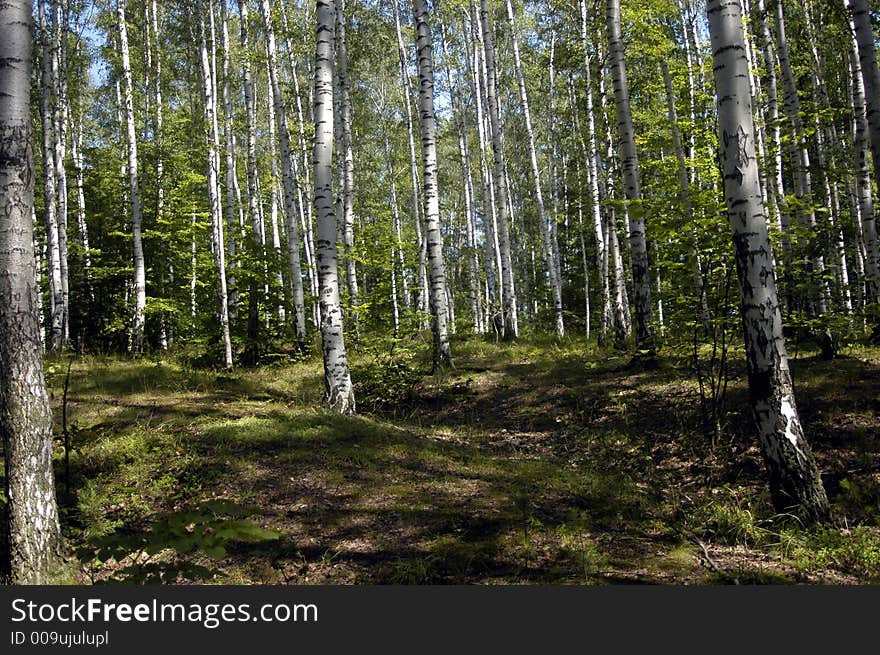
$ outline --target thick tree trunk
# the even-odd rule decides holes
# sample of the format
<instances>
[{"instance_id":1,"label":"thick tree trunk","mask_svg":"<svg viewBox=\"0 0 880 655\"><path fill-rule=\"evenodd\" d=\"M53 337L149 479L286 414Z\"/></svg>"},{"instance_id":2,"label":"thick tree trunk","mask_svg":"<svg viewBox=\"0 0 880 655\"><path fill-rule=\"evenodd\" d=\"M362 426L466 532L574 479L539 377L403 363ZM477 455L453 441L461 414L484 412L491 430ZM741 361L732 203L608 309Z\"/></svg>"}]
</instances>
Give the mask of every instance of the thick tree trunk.
<instances>
[{"instance_id":1,"label":"thick tree trunk","mask_svg":"<svg viewBox=\"0 0 880 655\"><path fill-rule=\"evenodd\" d=\"M18 0L0 3L0 117L0 431L4 446L6 512L9 556L3 565L13 584L50 584L59 582L62 545L52 466L52 418L42 365L42 341L38 313L32 218L34 179L30 101L32 32L32 3Z\"/></svg>"},{"instance_id":2,"label":"thick tree trunk","mask_svg":"<svg viewBox=\"0 0 880 655\"><path fill-rule=\"evenodd\" d=\"M138 161L138 149L133 104L133 85L125 13L125 0L117 0L117 24L123 81L124 112L127 138L127 168L129 180L129 196L131 208L135 301L135 308L132 326L132 347L134 352L141 353L144 348L144 337L146 298L145 263L142 239L142 218Z\"/></svg>"},{"instance_id":3,"label":"thick tree trunk","mask_svg":"<svg viewBox=\"0 0 880 655\"><path fill-rule=\"evenodd\" d=\"M630 232L629 237L636 320L636 350L653 354L656 347L652 326L651 283L648 267L647 243L641 198L640 174L630 102L620 25L620 0L607 0L607 26L612 75L618 126L619 153L630 220Z\"/></svg>"},{"instance_id":4,"label":"thick tree trunk","mask_svg":"<svg viewBox=\"0 0 880 655\"><path fill-rule=\"evenodd\" d=\"M343 336L343 324L338 285L338 263L336 241L337 228L333 205L332 176L334 110L333 103L333 54L334 10L331 0L317 0L317 38L314 97L315 135L313 153L314 204L317 221L316 255L320 286L322 348L325 380L325 402L330 408L343 414L354 414L355 401Z\"/></svg>"},{"instance_id":5,"label":"thick tree trunk","mask_svg":"<svg viewBox=\"0 0 880 655\"><path fill-rule=\"evenodd\" d=\"M743 36L741 7L738 0L709 0L707 10L713 55L725 196L733 237L740 288L751 402L755 413L763 456L769 473L771 494L777 511L794 513L806 521L823 520L829 513L827 497L798 416L783 335L782 320L755 156L754 127Z\"/></svg>"},{"instance_id":6,"label":"thick tree trunk","mask_svg":"<svg viewBox=\"0 0 880 655\"><path fill-rule=\"evenodd\" d=\"M487 73L486 93L494 159L494 176L497 223L497 234L499 243L502 286L502 314L503 336L506 340L518 338L518 318L509 227L508 223L509 209L509 195L507 191L500 112L497 94L497 75L494 38L493 40L487 0L480 0L480 17L483 41L483 57Z\"/></svg>"},{"instance_id":7,"label":"thick tree trunk","mask_svg":"<svg viewBox=\"0 0 880 655\"><path fill-rule=\"evenodd\" d=\"M544 242L546 263L554 306L556 336L562 338L565 334L562 299L562 283L560 275L560 267L557 261L558 249L554 242L556 237L554 227L556 219L555 212L551 220L546 211L540 178L540 171L528 95L520 57L519 41L516 33L515 18L511 0L506 0L507 15L511 25L511 35L514 59L514 65L529 150L531 172L540 229Z\"/></svg>"},{"instance_id":8,"label":"thick tree trunk","mask_svg":"<svg viewBox=\"0 0 880 655\"><path fill-rule=\"evenodd\" d=\"M443 239L440 222L436 138L436 125L434 109L434 75L431 31L426 0L414 0L413 6L417 40L418 62L420 84L419 99L420 127L422 148L424 213L427 242L427 259L430 282L430 304L434 345L433 354L433 366L435 370L451 367L452 363L448 331L447 283L443 249Z\"/></svg>"}]
</instances>

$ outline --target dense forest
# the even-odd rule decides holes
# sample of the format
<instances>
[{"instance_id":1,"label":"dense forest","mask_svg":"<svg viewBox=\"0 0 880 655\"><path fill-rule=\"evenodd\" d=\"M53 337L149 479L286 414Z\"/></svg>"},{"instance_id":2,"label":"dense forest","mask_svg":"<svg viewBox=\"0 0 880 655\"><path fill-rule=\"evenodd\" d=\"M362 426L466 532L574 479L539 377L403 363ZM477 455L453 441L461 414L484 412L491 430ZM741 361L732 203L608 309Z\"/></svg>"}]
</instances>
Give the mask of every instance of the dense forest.
<instances>
[{"instance_id":1,"label":"dense forest","mask_svg":"<svg viewBox=\"0 0 880 655\"><path fill-rule=\"evenodd\" d=\"M37 0L0 3L0 427L4 450L5 574L12 583L89 582L351 583L872 582L880 581L880 255L874 205L880 168L880 83L875 34L880 18L870 0L392 0L190 0Z\"/></svg>"}]
</instances>

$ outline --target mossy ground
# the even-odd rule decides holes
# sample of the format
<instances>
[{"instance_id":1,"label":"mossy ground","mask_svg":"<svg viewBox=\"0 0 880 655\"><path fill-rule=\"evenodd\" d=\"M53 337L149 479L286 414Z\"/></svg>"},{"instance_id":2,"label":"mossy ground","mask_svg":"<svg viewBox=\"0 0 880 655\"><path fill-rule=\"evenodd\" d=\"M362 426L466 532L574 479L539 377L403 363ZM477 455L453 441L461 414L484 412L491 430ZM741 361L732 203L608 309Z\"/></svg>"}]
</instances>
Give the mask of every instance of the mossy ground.
<instances>
[{"instance_id":1,"label":"mossy ground","mask_svg":"<svg viewBox=\"0 0 880 655\"><path fill-rule=\"evenodd\" d=\"M651 371L630 367L626 355L597 351L578 341L504 344L463 337L453 341L456 368L431 376L428 351L351 355L360 415L347 419L321 409L323 381L318 357L225 374L188 368L172 360L77 359L73 364L68 404L72 443L68 496L60 440L57 470L65 534L79 554L84 581L186 581L246 584L405 583L571 584L880 583L880 350L855 349L828 363L802 351L792 363L800 410L835 510L833 524L808 530L772 513L747 407L741 355L734 352L724 432L714 445L703 432L696 383L688 357L666 354ZM66 362L47 362L58 422Z\"/></svg>"}]
</instances>

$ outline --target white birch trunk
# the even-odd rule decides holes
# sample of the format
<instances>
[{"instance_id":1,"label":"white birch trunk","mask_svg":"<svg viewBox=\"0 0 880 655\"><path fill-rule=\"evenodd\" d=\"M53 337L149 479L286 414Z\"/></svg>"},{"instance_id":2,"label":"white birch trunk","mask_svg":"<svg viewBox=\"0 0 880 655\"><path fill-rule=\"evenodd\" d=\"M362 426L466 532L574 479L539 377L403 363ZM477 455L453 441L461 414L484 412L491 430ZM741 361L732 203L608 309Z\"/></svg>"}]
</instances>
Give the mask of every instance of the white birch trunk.
<instances>
[{"instance_id":1,"label":"white birch trunk","mask_svg":"<svg viewBox=\"0 0 880 655\"><path fill-rule=\"evenodd\" d=\"M358 305L359 299L356 259L354 248L354 162L352 143L352 114L348 74L348 56L346 38L345 0L336 0L336 54L337 64L336 71L339 93L340 125L342 129L341 139L342 143L342 176L343 180L342 197L343 216L342 217L344 256L346 267L346 280L355 332L359 331Z\"/></svg>"},{"instance_id":2,"label":"white birch trunk","mask_svg":"<svg viewBox=\"0 0 880 655\"><path fill-rule=\"evenodd\" d=\"M5 495L7 510L8 561L12 585L61 583L60 574L62 539L59 522L52 463L52 417L43 370L41 329L38 318L32 218L34 179L30 106L32 29L32 3L20 0L11 0L0 3L0 106L0 434L3 438L5 469Z\"/></svg>"},{"instance_id":3,"label":"white birch trunk","mask_svg":"<svg viewBox=\"0 0 880 655\"><path fill-rule=\"evenodd\" d=\"M54 166L54 128L52 118L52 67L51 40L43 2L39 1L38 6L40 34L42 41L42 68L41 81L42 91L40 111L41 115L43 170L48 275L49 283L49 349L60 350L64 343L63 318L64 312L57 204L56 180Z\"/></svg>"},{"instance_id":4,"label":"white birch trunk","mask_svg":"<svg viewBox=\"0 0 880 655\"><path fill-rule=\"evenodd\" d=\"M762 452L769 473L771 496L778 512L793 512L808 522L827 517L829 509L822 483L798 416L783 335L782 320L755 156L755 134L744 49L741 7L738 0L708 0L707 10L713 55L725 194L736 254L751 399L756 418Z\"/></svg>"},{"instance_id":5,"label":"white birch trunk","mask_svg":"<svg viewBox=\"0 0 880 655\"><path fill-rule=\"evenodd\" d=\"M852 13L852 28L855 34L862 85L862 92L864 112L864 122L867 126L875 176L880 176L880 70L878 70L874 34L866 0L848 0L848 7ZM864 155L858 154L859 159L859 188L862 230L865 248L865 267L871 281L869 291L875 302L880 302L880 243L878 237L871 193L870 181L867 177L867 161L863 162ZM862 136L864 134L864 123L858 127ZM861 114L856 120L862 122Z\"/></svg>"},{"instance_id":6,"label":"white birch trunk","mask_svg":"<svg viewBox=\"0 0 880 655\"><path fill-rule=\"evenodd\" d=\"M343 414L354 414L355 400L344 342L343 323L338 284L338 263L336 241L337 228L333 208L332 177L334 109L333 104L333 57L334 9L331 0L317 0L317 42L315 62L314 108L315 132L313 155L314 204L317 223L316 258L320 284L321 329L325 384L325 402L331 409Z\"/></svg>"},{"instance_id":7,"label":"white birch trunk","mask_svg":"<svg viewBox=\"0 0 880 655\"><path fill-rule=\"evenodd\" d=\"M214 248L214 257L219 279L219 318L224 347L224 364L227 369L232 369L233 363L229 319L228 294L226 271L223 221L219 182L219 133L216 110L216 91L213 85L216 77L213 73L206 43L205 33L204 16L200 14L200 58L202 73L203 105L204 117L207 130L207 185L212 223L212 240Z\"/></svg>"},{"instance_id":8,"label":"white birch trunk","mask_svg":"<svg viewBox=\"0 0 880 655\"><path fill-rule=\"evenodd\" d=\"M592 81L592 69L589 54L589 43L587 27L588 17L585 0L578 0L581 20L581 44L584 51L583 69L586 103L586 114L588 138L588 147L585 152L592 221L596 240L602 298L602 313L600 325L599 344L604 346L609 325L614 321L609 282L609 261L601 213L601 199L599 191L599 178L598 167L599 153L597 145L596 125ZM572 110L576 112L576 105Z\"/></svg>"},{"instance_id":9,"label":"white birch trunk","mask_svg":"<svg viewBox=\"0 0 880 655\"><path fill-rule=\"evenodd\" d=\"M487 0L480 0L480 18L483 40L483 52L487 75L486 91L494 159L494 175L498 241L501 258L501 273L503 294L502 303L502 314L503 336L506 340L518 338L518 318L508 221L509 199L507 191L499 104L497 96L496 64L494 40L492 36Z\"/></svg>"},{"instance_id":10,"label":"white birch trunk","mask_svg":"<svg viewBox=\"0 0 880 655\"><path fill-rule=\"evenodd\" d=\"M500 304L499 292L501 288L500 279L500 258L497 247L495 209L489 153L490 147L486 127L488 120L483 102L482 67L479 44L481 39L477 23L475 5L471 2L471 16L472 30L463 29L466 38L469 33L473 35L468 46L469 51L467 59L474 102L480 159L479 158L482 199L482 224L484 239L484 263L486 282L484 310L484 330L488 332L490 322L496 334L501 334L503 330L498 309Z\"/></svg>"},{"instance_id":11,"label":"white birch trunk","mask_svg":"<svg viewBox=\"0 0 880 655\"><path fill-rule=\"evenodd\" d=\"M223 108L223 131L225 151L225 169L224 173L225 185L226 243L228 251L228 267L229 309L230 321L234 323L237 317L238 293L235 272L238 265L236 240L239 231L240 195L236 193L238 188L236 154L236 139L233 124L233 113L230 89L230 50L227 0L219 0L220 8L220 29L222 60L222 86L221 93Z\"/></svg>"},{"instance_id":12,"label":"white birch trunk","mask_svg":"<svg viewBox=\"0 0 880 655\"><path fill-rule=\"evenodd\" d=\"M69 325L70 303L67 233L68 215L68 198L67 179L65 162L67 145L67 131L69 108L67 93L66 49L63 45L67 37L63 25L65 17L60 0L52 0L53 19L52 24L52 36L51 75L54 99L52 115L54 143L54 172L56 180L59 259L61 278L62 320L62 346L66 347L69 342Z\"/></svg>"},{"instance_id":13,"label":"white birch trunk","mask_svg":"<svg viewBox=\"0 0 880 655\"><path fill-rule=\"evenodd\" d=\"M423 174L423 193L425 232L427 239L427 260L430 282L430 304L434 345L433 354L433 366L435 370L451 367L452 362L448 331L449 316L448 311L446 270L443 252L443 239L440 222L436 137L436 125L434 109L434 77L431 28L430 27L426 0L414 0L413 6L417 40L419 79L419 105Z\"/></svg>"},{"instance_id":14,"label":"white birch trunk","mask_svg":"<svg viewBox=\"0 0 880 655\"><path fill-rule=\"evenodd\" d=\"M816 230L816 217L813 205L813 195L810 157L805 137L800 100L794 76L788 47L782 3L778 1L775 6L775 16L779 62L783 80L783 108L793 132L793 141L792 148L795 158L795 192L801 206L799 213L804 226ZM827 283L824 279L825 264L823 255L819 254L811 258L810 264L820 278L815 310L821 315L828 311L828 294Z\"/></svg>"},{"instance_id":15,"label":"white birch trunk","mask_svg":"<svg viewBox=\"0 0 880 655\"><path fill-rule=\"evenodd\" d=\"M560 266L557 262L557 248L554 243L555 239L554 225L556 221L555 212L552 218L548 216L544 201L534 133L528 95L520 57L519 40L516 33L515 18L511 0L506 0L507 17L511 24L511 35L514 59L514 64L529 150L529 157L540 230L545 246L545 258L554 306L556 337L563 338L565 334L562 299L562 284L560 274Z\"/></svg>"},{"instance_id":16,"label":"white birch trunk","mask_svg":"<svg viewBox=\"0 0 880 655\"><path fill-rule=\"evenodd\" d=\"M295 195L298 182L295 177L293 157L290 146L290 138L283 99L278 78L277 53L274 31L272 24L269 0L262 0L261 4L265 30L267 39L268 68L274 106L277 135L280 143L285 223L288 246L288 255L294 316L294 329L296 338L301 341L306 338L306 330L303 286L300 253L300 229L296 218L297 214Z\"/></svg>"},{"instance_id":17,"label":"white birch trunk","mask_svg":"<svg viewBox=\"0 0 880 655\"><path fill-rule=\"evenodd\" d=\"M142 353L144 348L144 337L146 298L145 263L142 239L142 216L138 161L138 151L133 104L133 86L125 12L126 0L117 0L117 25L122 68L123 84L124 111L127 139L127 168L129 180L129 198L131 205L135 306L132 327L132 346L135 353Z\"/></svg>"},{"instance_id":18,"label":"white birch trunk","mask_svg":"<svg viewBox=\"0 0 880 655\"><path fill-rule=\"evenodd\" d=\"M392 4L394 12L400 69L400 74L407 122L409 151L410 155L410 173L412 189L412 218L415 226L419 257L419 279L420 283L417 306L419 312L424 315L428 312L428 302L430 293L427 272L427 255L425 241L422 234L420 205L418 192L419 186L419 181L411 103L412 92L408 70L406 51L402 35L398 9L396 0Z\"/></svg>"},{"instance_id":19,"label":"white birch trunk","mask_svg":"<svg viewBox=\"0 0 880 655\"><path fill-rule=\"evenodd\" d=\"M466 115L461 104L461 99L452 77L452 64L447 50L445 28L439 9L437 14L441 33L441 43L445 65L447 81L452 102L458 136L459 155L464 189L465 207L465 225L467 237L468 283L474 332L478 334L483 333L484 329L480 307L480 284L478 252L475 233L476 213L470 156L468 144Z\"/></svg>"},{"instance_id":20,"label":"white birch trunk","mask_svg":"<svg viewBox=\"0 0 880 655\"><path fill-rule=\"evenodd\" d=\"M630 222L629 237L636 320L636 350L652 355L656 347L651 323L652 313L650 276L648 268L647 243L641 198L640 175L633 123L629 100L629 93L620 26L620 0L607 0L607 21L609 48L618 127L619 153Z\"/></svg>"}]
</instances>

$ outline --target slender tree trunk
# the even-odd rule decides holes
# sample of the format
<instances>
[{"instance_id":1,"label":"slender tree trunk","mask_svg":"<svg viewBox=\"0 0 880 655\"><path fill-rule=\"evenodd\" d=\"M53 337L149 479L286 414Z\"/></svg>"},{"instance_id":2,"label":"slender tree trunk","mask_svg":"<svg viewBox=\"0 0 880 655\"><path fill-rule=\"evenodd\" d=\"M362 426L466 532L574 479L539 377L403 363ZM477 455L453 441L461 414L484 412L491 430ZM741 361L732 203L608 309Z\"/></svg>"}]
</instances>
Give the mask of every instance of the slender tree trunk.
<instances>
[{"instance_id":1,"label":"slender tree trunk","mask_svg":"<svg viewBox=\"0 0 880 655\"><path fill-rule=\"evenodd\" d=\"M395 19L401 79L407 122L410 159L410 172L412 188L412 214L419 250L419 273L420 287L417 306L419 313L426 314L428 310L428 300L430 294L427 271L427 257L426 244L422 234L420 206L418 191L419 185L418 168L415 145L414 130L411 103L412 92L408 70L406 51L402 35L397 0L392 3Z\"/></svg>"},{"instance_id":2,"label":"slender tree trunk","mask_svg":"<svg viewBox=\"0 0 880 655\"><path fill-rule=\"evenodd\" d=\"M216 90L212 85L216 78L212 70L205 35L204 14L199 16L200 44L200 53L203 87L203 107L207 133L207 185L211 217L215 264L217 269L219 281L219 311L221 330L224 346L224 362L227 369L231 369L233 365L229 318L228 293L226 270L223 221L220 197L219 176L220 161L219 150L219 133L216 109Z\"/></svg>"},{"instance_id":3,"label":"slender tree trunk","mask_svg":"<svg viewBox=\"0 0 880 655\"><path fill-rule=\"evenodd\" d=\"M586 114L588 137L588 147L585 153L592 220L596 240L602 298L602 313L599 337L599 345L605 345L608 327L613 322L613 313L609 283L609 261L601 211L601 200L599 190L599 178L598 167L599 153L597 145L596 125L589 44L587 25L588 17L585 0L579 0L581 23L581 44L584 51L583 69L586 103Z\"/></svg>"},{"instance_id":4,"label":"slender tree trunk","mask_svg":"<svg viewBox=\"0 0 880 655\"><path fill-rule=\"evenodd\" d=\"M458 145L465 201L465 225L467 236L468 281L474 333L484 333L480 306L480 282L478 252L475 233L476 209L469 148L468 144L466 115L462 106L461 99L452 77L452 67L446 44L445 27L438 9L437 15L441 33L441 42L445 65L447 81L452 102L458 134Z\"/></svg>"},{"instance_id":5,"label":"slender tree trunk","mask_svg":"<svg viewBox=\"0 0 880 655\"><path fill-rule=\"evenodd\" d=\"M279 222L279 179L278 160L276 146L276 121L271 83L267 78L266 97L266 102L268 134L268 152L270 164L269 213L269 225L276 226ZM265 243L266 220L264 208L260 202L259 218L256 225L257 235L259 247L262 248ZM261 182L257 174L256 184L258 190L257 194L259 198L263 197ZM289 294L292 298L292 282L289 282L284 289L285 298ZM289 264L286 268L288 281L291 275ZM278 262L281 269L285 269L280 255ZM264 284L266 287L268 282L264 280ZM282 223L286 225L286 220Z\"/></svg>"},{"instance_id":6,"label":"slender tree trunk","mask_svg":"<svg viewBox=\"0 0 880 655\"><path fill-rule=\"evenodd\" d=\"M518 337L518 318L509 228L508 224L509 198L505 177L505 170L500 113L497 95L496 62L494 40L492 36L487 0L480 0L480 20L482 28L484 57L487 74L486 92L494 158L494 174L497 221L497 230L501 260L501 271L503 295L502 302L502 313L503 335L505 339L514 339Z\"/></svg>"},{"instance_id":7,"label":"slender tree trunk","mask_svg":"<svg viewBox=\"0 0 880 655\"><path fill-rule=\"evenodd\" d=\"M73 134L71 141L71 160L74 168L76 192L76 203L77 225L79 235L80 245L83 251L83 271L88 294L91 299L93 295L91 283L91 255L89 243L88 228L86 220L86 209L84 187L83 143L84 99L85 92L81 91L78 98L76 110L72 123Z\"/></svg>"},{"instance_id":8,"label":"slender tree trunk","mask_svg":"<svg viewBox=\"0 0 880 655\"><path fill-rule=\"evenodd\" d=\"M310 156L309 150L306 145L305 126L298 72L294 52L289 39L288 19L286 11L287 5L283 3L280 14L285 33L285 40L294 92L300 153L300 157L296 160L301 167L303 183L298 187L298 192L300 188L308 190L312 188ZM298 193L301 209L300 213L303 243L310 288L314 300L313 312L317 317L319 292L314 253L313 210L311 202L306 201L302 194ZM315 319L315 327L319 325L319 319ZM284 308L279 308L282 313Z\"/></svg>"},{"instance_id":9,"label":"slender tree trunk","mask_svg":"<svg viewBox=\"0 0 880 655\"><path fill-rule=\"evenodd\" d=\"M247 0L238 0L240 20L240 43L242 55L242 85L245 106L247 162L246 166L247 188L247 212L251 228L249 241L250 249L257 262L265 261L263 230L260 219L259 191L257 160L256 111L256 90L253 82L249 28L249 9ZM255 270L251 270L248 294L248 321L247 325L248 345L245 351L245 361L252 366L260 360L260 325L259 310L261 271L259 265ZM280 317L283 323L284 303L279 302ZM280 251L276 259L281 263ZM274 150L271 154L274 168ZM284 290L282 278L281 290ZM277 272L281 273L280 265Z\"/></svg>"},{"instance_id":10,"label":"slender tree trunk","mask_svg":"<svg viewBox=\"0 0 880 655\"><path fill-rule=\"evenodd\" d=\"M64 341L63 319L64 311L57 203L56 178L54 167L54 128L52 118L52 67L51 40L43 1L39 0L38 5L40 36L42 40L42 91L40 112L41 116L44 194L49 290L50 350L59 350L63 347Z\"/></svg>"},{"instance_id":11,"label":"slender tree trunk","mask_svg":"<svg viewBox=\"0 0 880 655\"><path fill-rule=\"evenodd\" d=\"M707 10L713 55L725 195L736 254L751 399L756 418L762 451L769 473L771 494L777 511L794 513L808 521L824 519L829 513L827 497L798 416L783 335L783 328L755 155L754 126L744 50L741 7L738 0L708 0Z\"/></svg>"},{"instance_id":12,"label":"slender tree trunk","mask_svg":"<svg viewBox=\"0 0 880 655\"><path fill-rule=\"evenodd\" d=\"M434 341L433 366L435 370L451 367L452 363L448 331L447 281L443 250L443 239L440 222L436 138L436 125L434 109L434 72L431 31L426 0L414 0L413 6L417 40L418 62L420 85L419 100L420 127L422 148L424 216L427 241L427 259L430 282L430 303Z\"/></svg>"},{"instance_id":13,"label":"slender tree trunk","mask_svg":"<svg viewBox=\"0 0 880 655\"><path fill-rule=\"evenodd\" d=\"M358 304L359 298L356 259L354 248L354 160L352 145L352 114L348 74L348 56L346 36L345 0L335 0L336 16L336 55L337 63L336 72L339 95L339 121L341 129L343 186L342 191L342 216L344 256L346 267L346 279L351 314L354 324L355 334L359 332Z\"/></svg>"},{"instance_id":14,"label":"slender tree trunk","mask_svg":"<svg viewBox=\"0 0 880 655\"><path fill-rule=\"evenodd\" d=\"M810 157L805 136L800 101L792 67L787 40L783 10L781 1L777 1L775 7L775 17L777 33L777 46L783 81L783 107L793 132L793 142L792 147L796 162L794 171L795 191L802 207L800 213L802 221L808 229L815 230L817 224L813 201L812 181ZM806 257L819 277L819 290L816 300L816 308L819 314L824 314L827 310L828 294L827 283L824 279L825 264L823 254Z\"/></svg>"},{"instance_id":15,"label":"slender tree trunk","mask_svg":"<svg viewBox=\"0 0 880 655\"><path fill-rule=\"evenodd\" d=\"M164 211L165 199L164 190L163 111L162 76L162 50L159 25L160 21L157 0L152 0L148 9L147 22L148 42L151 38L155 48L153 77L154 95L154 134L156 189L156 220L158 225L164 225ZM173 333L170 322L163 313L160 318L161 322L161 345L163 349L169 348L173 341ZM172 267L166 254L162 275L162 283L164 287L165 271L171 271Z\"/></svg>"},{"instance_id":16,"label":"slender tree trunk","mask_svg":"<svg viewBox=\"0 0 880 655\"><path fill-rule=\"evenodd\" d=\"M325 380L325 402L332 409L343 414L354 414L355 401L343 336L343 324L338 285L338 265L336 241L337 227L333 209L332 175L334 110L333 103L333 57L334 9L331 0L317 0L317 44L315 62L315 87L314 97L315 135L313 153L314 204L317 221L316 255L320 286L322 344Z\"/></svg>"},{"instance_id":17,"label":"slender tree trunk","mask_svg":"<svg viewBox=\"0 0 880 655\"><path fill-rule=\"evenodd\" d=\"M220 30L222 58L222 78L223 128L225 151L225 208L227 233L226 238L229 264L228 268L229 306L230 321L234 324L237 319L238 293L235 271L238 266L236 241L239 229L240 194L236 193L238 188L236 156L236 139L233 124L232 98L230 92L230 49L227 0L219 0L220 8Z\"/></svg>"},{"instance_id":18,"label":"slender tree trunk","mask_svg":"<svg viewBox=\"0 0 880 655\"><path fill-rule=\"evenodd\" d=\"M641 198L640 174L633 123L629 100L629 93L620 26L620 0L607 0L607 27L620 147L619 152L630 221L630 232L629 236L636 320L636 350L653 354L656 347L651 322L652 315L650 275L648 268L647 243Z\"/></svg>"},{"instance_id":19,"label":"slender tree trunk","mask_svg":"<svg viewBox=\"0 0 880 655\"><path fill-rule=\"evenodd\" d=\"M867 126L875 176L880 176L880 70L878 70L875 42L867 0L848 0L848 7L852 13L852 27L857 45L858 59L862 85L862 109L856 117L858 133L862 140L856 147L864 144L865 125ZM865 266L870 279L869 290L875 302L880 302L880 250L866 161L864 155L857 150L859 161L859 196L861 211L862 230L865 247ZM854 93L858 102L859 88Z\"/></svg>"},{"instance_id":20,"label":"slender tree trunk","mask_svg":"<svg viewBox=\"0 0 880 655\"><path fill-rule=\"evenodd\" d=\"M561 339L565 334L562 299L562 283L560 275L560 267L557 262L557 248L554 244L555 234L546 210L542 191L535 139L527 90L520 57L519 41L516 33L515 18L511 0L506 0L507 17L511 24L511 36L513 48L514 64L529 150L531 171L540 230L544 241L546 262L554 307L556 334ZM554 224L556 219L554 214L552 220Z\"/></svg>"},{"instance_id":21,"label":"slender tree trunk","mask_svg":"<svg viewBox=\"0 0 880 655\"><path fill-rule=\"evenodd\" d=\"M277 53L274 31L272 24L269 0L262 0L262 10L267 40L268 67L274 105L276 125L281 152L282 179L284 191L284 209L288 246L288 253L294 314L294 329L296 338L301 341L306 338L306 331L303 287L300 254L300 230L297 221L297 213L295 196L298 183L294 173L295 167L290 146L290 140L285 107L278 78Z\"/></svg>"},{"instance_id":22,"label":"slender tree trunk","mask_svg":"<svg viewBox=\"0 0 880 655\"><path fill-rule=\"evenodd\" d=\"M125 13L126 0L117 0L117 25L122 68L124 100L124 110L127 139L127 168L129 180L129 193L131 208L135 301L135 308L132 326L132 343L134 352L141 353L144 348L144 337L146 298L145 263L142 239L142 218L138 161L138 149L133 104L133 87Z\"/></svg>"},{"instance_id":23,"label":"slender tree trunk","mask_svg":"<svg viewBox=\"0 0 880 655\"><path fill-rule=\"evenodd\" d=\"M768 159L769 176L769 186L772 194L778 201L777 225L781 233L783 249L783 262L786 267L791 264L790 218L784 205L784 184L782 176L783 167L782 158L783 153L778 103L778 89L775 54L764 0L757 0L758 22L761 46L764 62L766 94L767 98L766 121L770 134L770 151Z\"/></svg>"},{"instance_id":24,"label":"slender tree trunk","mask_svg":"<svg viewBox=\"0 0 880 655\"><path fill-rule=\"evenodd\" d=\"M52 416L43 372L41 331L38 314L32 219L34 179L30 106L32 29L32 3L19 0L9 0L0 4L0 96L0 432L3 438L5 470L5 494L7 510L8 560L2 563L12 583L45 585L59 582L62 542L55 493L52 463Z\"/></svg>"},{"instance_id":25,"label":"slender tree trunk","mask_svg":"<svg viewBox=\"0 0 880 655\"><path fill-rule=\"evenodd\" d=\"M65 14L62 8L60 0L52 0L53 19L52 24L52 53L51 57L52 81L54 100L52 115L54 142L54 173L56 178L59 261L61 273L62 325L62 345L66 347L69 342L69 327L70 305L67 234L68 198L67 178L65 162L67 145L67 130L69 110L69 100L67 91Z\"/></svg>"},{"instance_id":26,"label":"slender tree trunk","mask_svg":"<svg viewBox=\"0 0 880 655\"><path fill-rule=\"evenodd\" d=\"M493 186L488 152L490 147L486 127L488 122L483 101L482 68L479 43L481 39L477 23L475 5L471 2L471 15L472 31L463 28L464 35L473 34L467 58L474 101L479 148L482 201L482 226L484 238L484 263L486 282L486 292L484 322L486 332L490 322L497 335L503 331L498 310L499 302L499 292L500 254L498 253Z\"/></svg>"},{"instance_id":27,"label":"slender tree trunk","mask_svg":"<svg viewBox=\"0 0 880 655\"><path fill-rule=\"evenodd\" d=\"M600 197L611 203L606 207L605 214L606 225L605 231L608 242L606 248L611 262L610 267L613 274L614 293L613 298L613 317L615 336L615 347L625 349L632 336L632 322L625 270L619 241L617 213L615 206L619 200L616 184L620 169L614 163L616 159L613 146L613 139L607 118L608 114L607 101L605 90L604 75L599 74L599 92L604 138L605 161L607 165L607 173L600 180Z\"/></svg>"},{"instance_id":28,"label":"slender tree trunk","mask_svg":"<svg viewBox=\"0 0 880 655\"><path fill-rule=\"evenodd\" d=\"M392 235L393 245L391 249L391 275L393 310L393 324L395 337L398 333L400 322L399 296L397 282L397 268L400 267L404 302L406 302L408 291L405 272L400 230L400 219L394 168L390 143L386 135L385 145L387 167L390 184L390 200L392 215Z\"/></svg>"}]
</instances>

